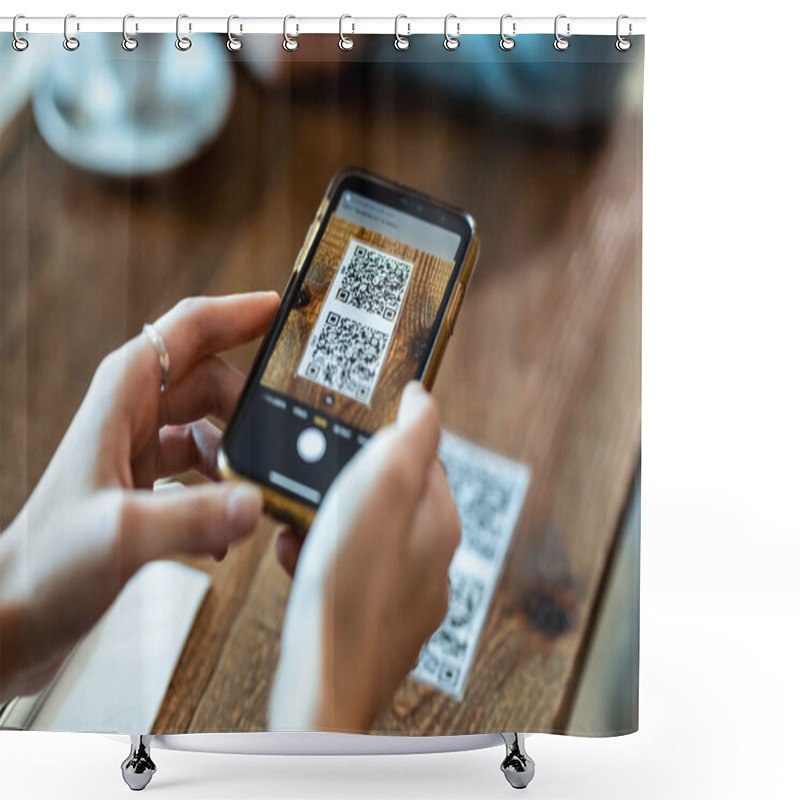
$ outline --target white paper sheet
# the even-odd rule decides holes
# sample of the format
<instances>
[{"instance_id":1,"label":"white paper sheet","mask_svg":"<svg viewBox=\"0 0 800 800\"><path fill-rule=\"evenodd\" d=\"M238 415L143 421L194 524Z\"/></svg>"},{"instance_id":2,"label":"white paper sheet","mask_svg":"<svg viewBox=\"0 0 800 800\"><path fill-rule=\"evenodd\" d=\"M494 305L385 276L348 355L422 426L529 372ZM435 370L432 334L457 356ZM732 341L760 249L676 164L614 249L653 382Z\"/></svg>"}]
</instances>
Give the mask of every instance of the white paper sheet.
<instances>
[{"instance_id":1,"label":"white paper sheet","mask_svg":"<svg viewBox=\"0 0 800 800\"><path fill-rule=\"evenodd\" d=\"M150 731L210 581L208 573L171 561L158 561L146 565L130 580L109 610L78 646L46 695L30 726L31 730L44 730L128 733L146 733Z\"/></svg>"}]
</instances>

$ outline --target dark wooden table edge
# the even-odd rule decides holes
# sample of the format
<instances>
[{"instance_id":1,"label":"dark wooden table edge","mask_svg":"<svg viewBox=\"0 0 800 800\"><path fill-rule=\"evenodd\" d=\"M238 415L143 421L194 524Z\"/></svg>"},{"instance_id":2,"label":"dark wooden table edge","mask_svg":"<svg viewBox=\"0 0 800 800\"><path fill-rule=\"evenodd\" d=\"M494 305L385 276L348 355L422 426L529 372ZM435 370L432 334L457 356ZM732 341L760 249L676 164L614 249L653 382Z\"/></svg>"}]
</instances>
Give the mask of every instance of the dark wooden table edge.
<instances>
[{"instance_id":1,"label":"dark wooden table edge","mask_svg":"<svg viewBox=\"0 0 800 800\"><path fill-rule=\"evenodd\" d=\"M577 693L577 689L584 675L588 654L595 638L598 618L606 595L610 579L619 551L623 532L641 468L641 446L630 474L627 488L617 516L617 523L608 556L605 561L598 585L590 607L587 625L590 635L582 638L567 683L567 690L553 720L553 732L568 734L568 725Z\"/></svg>"}]
</instances>

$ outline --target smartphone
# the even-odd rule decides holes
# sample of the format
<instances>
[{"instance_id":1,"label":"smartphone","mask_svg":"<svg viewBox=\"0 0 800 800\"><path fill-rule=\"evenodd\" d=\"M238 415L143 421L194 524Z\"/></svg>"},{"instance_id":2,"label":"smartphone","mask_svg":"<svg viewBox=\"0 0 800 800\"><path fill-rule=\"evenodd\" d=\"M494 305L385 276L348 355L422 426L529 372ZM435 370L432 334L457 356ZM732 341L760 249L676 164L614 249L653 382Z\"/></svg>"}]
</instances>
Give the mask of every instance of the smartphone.
<instances>
[{"instance_id":1,"label":"smartphone","mask_svg":"<svg viewBox=\"0 0 800 800\"><path fill-rule=\"evenodd\" d=\"M244 479L261 485L266 509L275 517L305 530L338 473L379 428L395 420L403 388L413 378L432 386L477 259L478 239L472 216L404 186L358 170L347 170L332 179L306 236L273 321L259 351L218 453L222 477Z\"/></svg>"}]
</instances>

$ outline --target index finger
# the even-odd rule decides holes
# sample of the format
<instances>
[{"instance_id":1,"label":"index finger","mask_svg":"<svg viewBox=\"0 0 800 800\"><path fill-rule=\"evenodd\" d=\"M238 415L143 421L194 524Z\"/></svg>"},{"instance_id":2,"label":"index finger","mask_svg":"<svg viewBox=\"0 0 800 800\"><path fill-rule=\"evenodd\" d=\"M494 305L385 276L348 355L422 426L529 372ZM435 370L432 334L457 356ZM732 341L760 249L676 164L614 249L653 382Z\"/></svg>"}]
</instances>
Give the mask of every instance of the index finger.
<instances>
[{"instance_id":1,"label":"index finger","mask_svg":"<svg viewBox=\"0 0 800 800\"><path fill-rule=\"evenodd\" d=\"M170 381L178 381L196 362L205 357L244 344L263 334L271 321L279 303L277 292L269 291L213 297L194 297L184 299L156 321L155 326L163 338L170 360Z\"/></svg>"}]
</instances>

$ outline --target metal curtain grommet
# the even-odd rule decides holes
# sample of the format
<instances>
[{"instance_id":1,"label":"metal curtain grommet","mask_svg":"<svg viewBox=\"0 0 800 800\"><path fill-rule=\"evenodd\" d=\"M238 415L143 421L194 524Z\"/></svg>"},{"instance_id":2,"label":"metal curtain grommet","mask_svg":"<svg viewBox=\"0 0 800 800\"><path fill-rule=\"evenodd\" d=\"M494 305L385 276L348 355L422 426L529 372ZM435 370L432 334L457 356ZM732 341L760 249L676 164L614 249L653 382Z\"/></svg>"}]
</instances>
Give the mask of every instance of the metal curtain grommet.
<instances>
[{"instance_id":1,"label":"metal curtain grommet","mask_svg":"<svg viewBox=\"0 0 800 800\"><path fill-rule=\"evenodd\" d=\"M500 20L500 38L499 45L502 50L509 51L515 47L516 42L512 37L505 34L504 29L505 20L514 17L510 14L504 14ZM512 21L512 35L516 35L516 23Z\"/></svg>"},{"instance_id":2,"label":"metal curtain grommet","mask_svg":"<svg viewBox=\"0 0 800 800\"><path fill-rule=\"evenodd\" d=\"M127 21L134 18L134 15L130 14L126 14L123 18L122 25L122 40L121 45L123 49L129 52L135 50L138 46L138 39L131 37L127 34ZM136 27L138 31L138 24Z\"/></svg>"},{"instance_id":3,"label":"metal curtain grommet","mask_svg":"<svg viewBox=\"0 0 800 800\"><path fill-rule=\"evenodd\" d=\"M80 45L79 40L75 37L69 35L68 30L68 24L70 19L73 19L77 16L74 14L67 14L64 19L64 37L63 46L67 51L76 51ZM79 23L76 23L76 30L80 30Z\"/></svg>"},{"instance_id":4,"label":"metal curtain grommet","mask_svg":"<svg viewBox=\"0 0 800 800\"><path fill-rule=\"evenodd\" d=\"M287 15L284 19L283 32L284 37L283 48L287 51L291 52L297 49L299 45L297 38L290 36L288 32L288 24L290 20L294 20L297 18L291 15Z\"/></svg>"},{"instance_id":5,"label":"metal curtain grommet","mask_svg":"<svg viewBox=\"0 0 800 800\"><path fill-rule=\"evenodd\" d=\"M554 28L554 33L555 37L554 44L555 49L559 51L563 51L567 50L570 44L569 40L563 37L559 33L559 20L568 18L564 14L560 14L555 17ZM571 26L570 22L567 22L566 30L569 37L571 30Z\"/></svg>"},{"instance_id":6,"label":"metal curtain grommet","mask_svg":"<svg viewBox=\"0 0 800 800\"><path fill-rule=\"evenodd\" d=\"M351 15L345 14L340 17L339 24L339 48L344 51L348 51L353 49L355 43L353 39L344 35L343 30L343 24L346 19L352 19ZM351 22L351 34L355 29L355 25Z\"/></svg>"},{"instance_id":7,"label":"metal curtain grommet","mask_svg":"<svg viewBox=\"0 0 800 800\"><path fill-rule=\"evenodd\" d=\"M630 40L621 36L620 29L620 24L623 19L629 19L628 15L621 15L617 18L616 27L616 32L617 40L615 43L616 48L621 52L627 51L630 49L632 44ZM632 26L629 22L628 27L628 35L632 34Z\"/></svg>"},{"instance_id":8,"label":"metal curtain grommet","mask_svg":"<svg viewBox=\"0 0 800 800\"><path fill-rule=\"evenodd\" d=\"M242 41L233 35L231 31L231 24L234 19L239 19L238 15L232 15L228 17L227 28L227 34L228 40L226 43L227 49L231 52L238 52L242 47ZM240 33L241 31L241 25L240 27Z\"/></svg>"},{"instance_id":9,"label":"metal curtain grommet","mask_svg":"<svg viewBox=\"0 0 800 800\"><path fill-rule=\"evenodd\" d=\"M186 51L190 49L192 45L192 41L187 37L182 35L180 31L180 24L182 19L188 18L188 14L179 14L176 19L176 38L175 47L181 51ZM192 28L190 22L189 26L189 30L191 33Z\"/></svg>"},{"instance_id":10,"label":"metal curtain grommet","mask_svg":"<svg viewBox=\"0 0 800 800\"><path fill-rule=\"evenodd\" d=\"M408 49L410 45L410 40L407 38L400 35L399 30L399 23L401 19L408 19L406 15L400 14L395 19L395 40L394 45L397 50L404 51ZM407 23L407 32L406 36L410 36L411 33L410 28L410 23Z\"/></svg>"},{"instance_id":11,"label":"metal curtain grommet","mask_svg":"<svg viewBox=\"0 0 800 800\"><path fill-rule=\"evenodd\" d=\"M18 36L17 27L18 20L25 19L24 15L19 14L14 16L12 24L12 36L13 34L12 47L18 52L23 52L28 48L29 44L28 40ZM27 30L27 23L26 28Z\"/></svg>"},{"instance_id":12,"label":"metal curtain grommet","mask_svg":"<svg viewBox=\"0 0 800 800\"><path fill-rule=\"evenodd\" d=\"M443 46L449 51L453 51L459 48L460 42L457 37L460 35L460 22L457 21L456 26L456 36L450 35L448 29L449 21L452 19L457 19L457 14L449 14L445 17L444 24L444 37Z\"/></svg>"}]
</instances>

